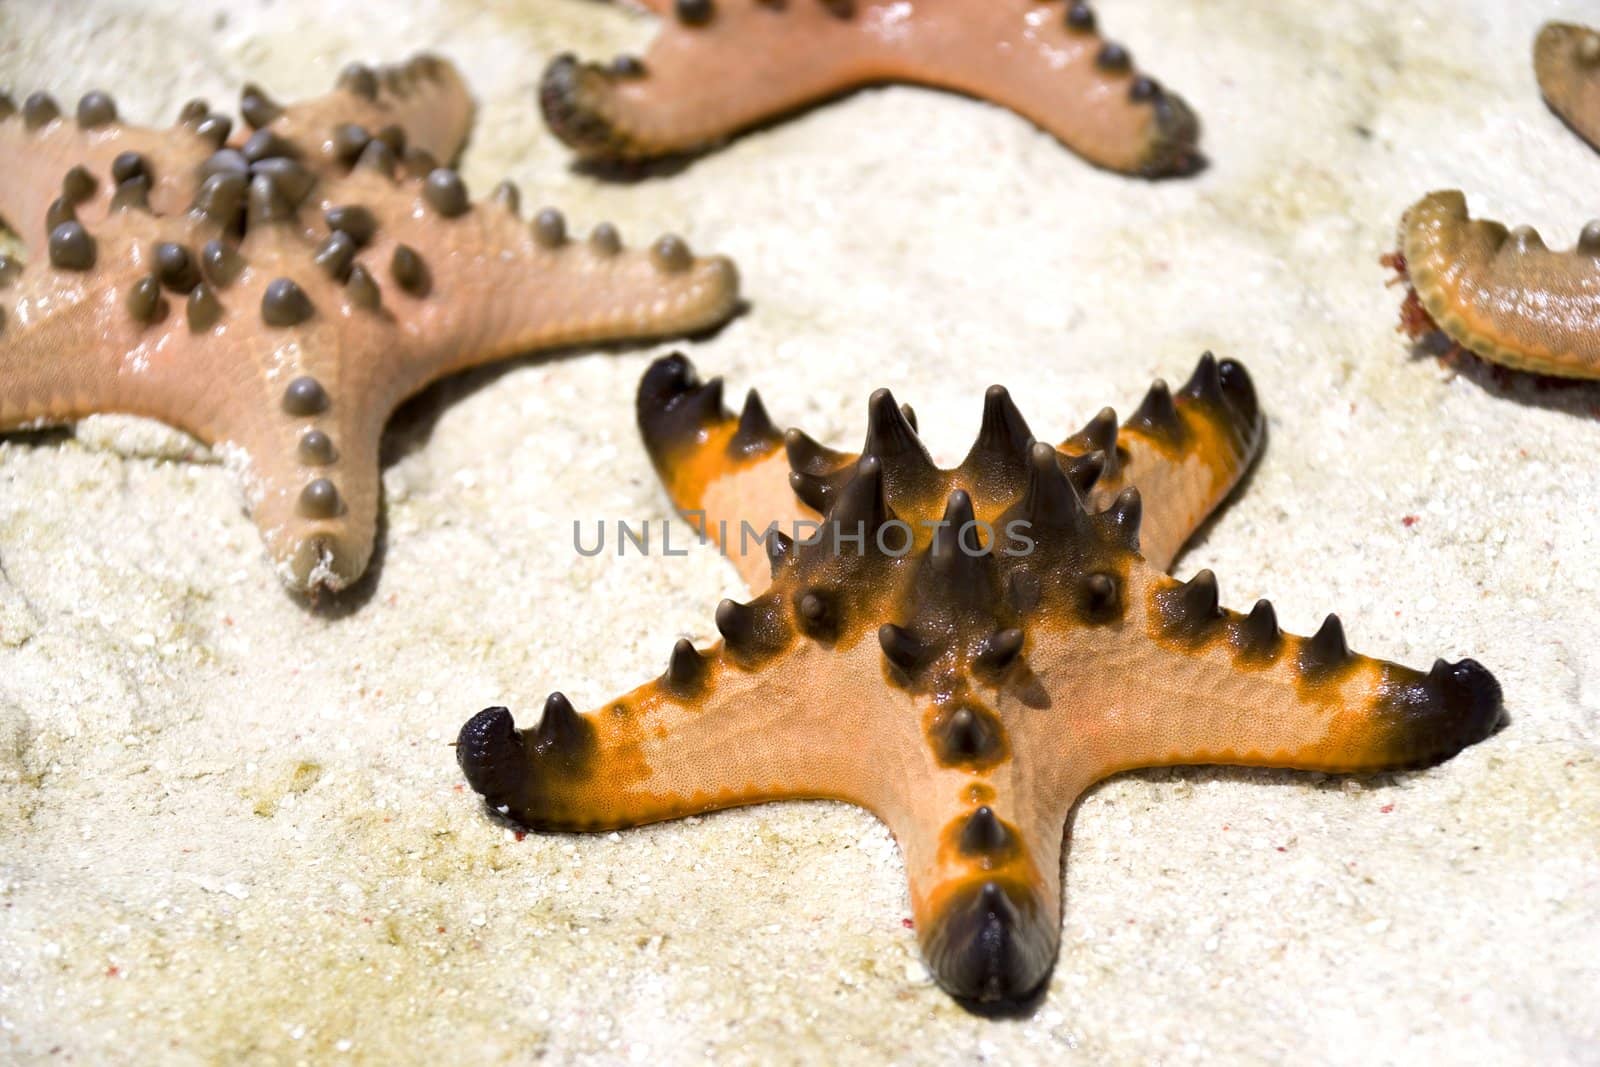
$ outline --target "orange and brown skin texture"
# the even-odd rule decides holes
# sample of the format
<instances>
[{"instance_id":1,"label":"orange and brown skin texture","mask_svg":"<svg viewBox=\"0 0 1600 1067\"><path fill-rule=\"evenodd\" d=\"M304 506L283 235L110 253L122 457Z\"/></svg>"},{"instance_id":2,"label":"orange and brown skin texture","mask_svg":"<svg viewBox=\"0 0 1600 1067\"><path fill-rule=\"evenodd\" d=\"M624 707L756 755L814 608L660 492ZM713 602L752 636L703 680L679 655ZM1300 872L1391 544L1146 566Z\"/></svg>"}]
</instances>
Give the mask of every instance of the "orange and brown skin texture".
<instances>
[{"instance_id":1,"label":"orange and brown skin texture","mask_svg":"<svg viewBox=\"0 0 1600 1067\"><path fill-rule=\"evenodd\" d=\"M1438 328L1457 345L1485 359L1516 370L1570 378L1600 378L1600 219L1585 225L1574 248L1558 251L1547 248L1536 231L1526 226L1510 230L1498 222L1470 218L1464 194L1453 190L1429 193L1407 211L1399 228L1399 252L1382 258L1409 285L1400 327L1416 339Z\"/></svg>"},{"instance_id":2,"label":"orange and brown skin texture","mask_svg":"<svg viewBox=\"0 0 1600 1067\"><path fill-rule=\"evenodd\" d=\"M737 274L726 258L694 258L678 237L662 237L648 250L624 251L613 228L603 223L588 241L569 241L560 213L546 208L530 224L520 219L517 190L505 182L487 202L473 203L449 162L458 155L470 128L473 104L457 71L444 60L422 55L398 67L347 67L333 93L283 107L252 86L243 91L241 129L195 100L168 130L125 125L104 93L89 93L70 114L41 92L19 103L0 95L0 157L12 161L0 178L0 215L25 244L27 265L0 261L0 433L115 411L157 418L214 445L242 471L247 505L286 584L298 591L343 588L363 574L372 552L379 501L378 441L397 404L443 375L539 348L696 332L729 318L737 302Z\"/></svg>"},{"instance_id":3,"label":"orange and brown skin texture","mask_svg":"<svg viewBox=\"0 0 1600 1067\"><path fill-rule=\"evenodd\" d=\"M1150 177L1189 173L1200 163L1197 119L1182 99L1135 69L1125 48L1100 36L1090 4L1055 0L642 0L662 21L661 31L642 59L623 56L604 66L561 54L546 68L539 95L549 128L582 157L593 161L620 162L695 152L758 124L862 86L894 82L914 83L956 91L1009 108L1035 123L1091 163L1111 170Z\"/></svg>"},{"instance_id":4,"label":"orange and brown skin texture","mask_svg":"<svg viewBox=\"0 0 1600 1067\"><path fill-rule=\"evenodd\" d=\"M808 544L772 537L770 587L746 604L724 601L715 614L722 641L703 652L680 640L663 676L581 715L560 692L549 697L538 725L518 731L507 708L486 708L462 727L456 753L467 779L492 808L522 824L542 830L602 830L782 798L830 798L860 805L886 821L903 851L923 956L940 985L965 1002L1015 1004L1041 990L1057 953L1061 923L1060 852L1066 820L1076 800L1094 781L1130 768L1208 762L1363 773L1432 763L1490 734L1502 717L1500 690L1490 673L1470 659L1419 671L1349 653L1334 615L1309 639L1282 634L1265 600L1245 616L1221 609L1210 571L1179 583L1140 554L1141 492L1128 485L1101 508L1079 490L1085 477L1048 444L994 432L986 419L987 465L968 464L921 496L890 485L907 439L862 456L832 495L818 537ZM1205 360L1196 392L1236 426L1259 426L1254 399L1240 371L1226 388L1215 360ZM1011 535L1022 522L1031 552Z\"/></svg>"},{"instance_id":5,"label":"orange and brown skin texture","mask_svg":"<svg viewBox=\"0 0 1600 1067\"><path fill-rule=\"evenodd\" d=\"M636 402L637 421L652 461L677 509L731 558L753 591L765 587L768 566L759 533L772 523L793 538L796 523L816 522L864 453L880 458L891 505L898 510L933 510L955 486L968 488L980 519L992 522L1019 492L1027 473L1017 457L1034 436L1003 386L987 390L977 442L956 469L937 469L906 414L886 389L874 394L868 404L868 433L861 453L833 451L795 428L779 434L753 389L737 417L723 408L721 379L700 384L689 361L675 354L656 361L641 381ZM1058 458L1092 508L1104 508L1125 488L1137 485L1146 502L1141 535L1142 555L1158 569L1167 569L1194 529L1225 499L1259 453L1265 429L1249 377L1240 364L1207 354L1177 392L1158 380L1119 428L1115 411L1106 407L1057 446Z\"/></svg>"},{"instance_id":6,"label":"orange and brown skin texture","mask_svg":"<svg viewBox=\"0 0 1600 1067\"><path fill-rule=\"evenodd\" d=\"M1570 128L1596 149L1600 149L1600 31L1581 25L1552 22L1542 27L1535 40L1533 55L1535 72L1545 102Z\"/></svg>"}]
</instances>

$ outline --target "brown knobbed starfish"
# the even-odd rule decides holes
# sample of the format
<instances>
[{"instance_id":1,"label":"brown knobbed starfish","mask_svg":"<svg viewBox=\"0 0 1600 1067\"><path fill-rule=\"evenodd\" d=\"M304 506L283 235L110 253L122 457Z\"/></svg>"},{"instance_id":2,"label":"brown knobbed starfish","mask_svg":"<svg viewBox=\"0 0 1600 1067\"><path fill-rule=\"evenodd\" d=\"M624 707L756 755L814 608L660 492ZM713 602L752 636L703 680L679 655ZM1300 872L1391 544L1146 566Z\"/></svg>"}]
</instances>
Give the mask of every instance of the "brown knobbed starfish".
<instances>
[{"instance_id":1,"label":"brown knobbed starfish","mask_svg":"<svg viewBox=\"0 0 1600 1067\"><path fill-rule=\"evenodd\" d=\"M1100 36L1089 3L1045 0L672 0L640 0L663 19L662 31L643 59L623 55L607 65L580 62L569 53L558 57L546 68L539 95L550 129L584 158L596 161L638 160L700 150L743 129L858 87L887 82L919 83L986 99L1025 116L1089 161L1108 169L1151 177L1189 172L1199 164L1198 122L1184 101L1134 69L1127 49Z\"/></svg>"},{"instance_id":2,"label":"brown knobbed starfish","mask_svg":"<svg viewBox=\"0 0 1600 1067\"><path fill-rule=\"evenodd\" d=\"M1036 440L1003 389L990 389L977 442L957 469L938 469L887 391L873 395L867 441L860 456L825 451L795 432L780 438L753 396L738 418L722 409L719 383L699 385L682 356L652 366L638 394L641 430L675 501L715 528L719 517L763 524L827 510L818 530L802 545L776 531L767 540L771 587L748 603L722 602L715 617L724 641L703 653L680 640L663 676L582 716L555 692L536 727L518 731L505 707L483 710L462 728L456 753L469 782L495 810L537 830L600 830L781 798L831 798L865 806L891 826L905 856L918 935L930 970L945 989L966 1000L1016 1003L1041 988L1056 955L1061 924L1060 853L1066 817L1089 784L1128 768L1208 762L1360 773L1432 763L1488 735L1502 718L1500 686L1476 661L1437 662L1428 673L1350 653L1335 615L1310 639L1281 634L1268 601L1241 615L1222 609L1211 571L1181 583L1163 573L1170 556L1227 493L1258 451L1263 425L1251 383L1240 364L1206 357L1176 396L1159 381L1120 432L1108 409L1058 448ZM1146 529L1154 558L1140 555L1142 499Z\"/></svg>"},{"instance_id":3,"label":"brown knobbed starfish","mask_svg":"<svg viewBox=\"0 0 1600 1067\"><path fill-rule=\"evenodd\" d=\"M1585 225L1573 249L1552 252L1530 226L1510 230L1496 221L1470 219L1464 194L1452 190L1429 193L1406 212L1399 229L1399 251L1381 258L1409 287L1401 313L1401 329L1417 340L1439 329L1456 345L1487 360L1518 370L1574 378L1600 378L1600 219Z\"/></svg>"},{"instance_id":4,"label":"brown knobbed starfish","mask_svg":"<svg viewBox=\"0 0 1600 1067\"><path fill-rule=\"evenodd\" d=\"M1544 25L1535 40L1534 51L1535 73L1545 100L1550 108L1593 147L1600 150L1600 32L1581 25L1553 22Z\"/></svg>"},{"instance_id":5,"label":"brown knobbed starfish","mask_svg":"<svg viewBox=\"0 0 1600 1067\"><path fill-rule=\"evenodd\" d=\"M456 172L438 163L456 158L468 134L473 107L462 80L449 62L426 55L381 71L353 64L328 96L282 108L253 86L242 93L243 130L194 100L167 131L125 125L108 95L91 91L68 117L42 92L17 105L0 94L0 155L12 161L0 178L0 214L26 244L27 267L0 258L0 432L113 411L154 417L217 446L242 475L247 503L286 582L297 590L339 589L363 574L373 549L379 488L378 439L398 403L443 375L538 348L696 332L727 319L737 304L737 272L724 258L696 259L680 238L664 236L646 252L624 251L615 228L602 222L586 242L569 242L561 214L546 208L529 225L519 220L517 189L503 182L488 204L473 204Z\"/></svg>"}]
</instances>

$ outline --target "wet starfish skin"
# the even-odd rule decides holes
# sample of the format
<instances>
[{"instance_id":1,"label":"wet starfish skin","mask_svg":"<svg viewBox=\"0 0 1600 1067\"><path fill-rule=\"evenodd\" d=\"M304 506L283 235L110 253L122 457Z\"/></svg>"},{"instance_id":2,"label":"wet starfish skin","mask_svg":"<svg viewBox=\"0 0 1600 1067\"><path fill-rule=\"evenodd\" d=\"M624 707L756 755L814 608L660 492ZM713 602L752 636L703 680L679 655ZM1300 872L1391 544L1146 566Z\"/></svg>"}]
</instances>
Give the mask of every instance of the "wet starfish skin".
<instances>
[{"instance_id":1,"label":"wet starfish skin","mask_svg":"<svg viewBox=\"0 0 1600 1067\"><path fill-rule=\"evenodd\" d=\"M1361 773L1434 763L1491 734L1503 717L1498 683L1476 661L1437 662L1428 673L1350 653L1335 615L1311 638L1282 634L1266 600L1245 615L1223 610L1209 570L1181 583L1140 555L1141 489L1126 485L1102 508L1092 503L1104 464L1035 441L1007 399L991 391L977 447L954 473L928 463L891 401L875 397L867 450L833 491L818 538L800 545L779 534L769 538L770 588L745 604L724 600L715 615L723 641L703 652L680 640L664 675L583 715L555 692L536 727L518 730L507 708L486 708L462 727L456 753L468 781L493 809L537 830L603 830L769 800L823 797L860 805L884 819L900 844L910 881L911 903L924 958L941 986L964 1001L1019 1003L1042 987L1057 953L1061 921L1060 852L1065 822L1077 798L1094 782L1126 769L1205 762ZM1190 407L1157 423L1213 427L1174 443L1145 469L1171 465L1160 491L1182 493L1197 466L1239 471L1253 453L1262 422L1244 369L1205 358L1183 393ZM690 464L715 465L707 448L728 456L727 415L678 358L653 367L640 394L654 446ZM1193 528L1210 505L1168 507L1166 521ZM1019 520L1033 545L1026 552L1010 534ZM1205 456L1223 443L1232 458ZM750 434L776 448L773 432Z\"/></svg>"},{"instance_id":2,"label":"wet starfish skin","mask_svg":"<svg viewBox=\"0 0 1600 1067\"><path fill-rule=\"evenodd\" d=\"M663 18L662 30L642 60L623 56L608 65L581 62L570 54L557 57L545 71L539 97L550 129L584 158L600 161L637 160L696 151L767 120L863 86L894 81L929 85L992 101L1025 116L1096 166L1147 177L1189 172L1199 163L1197 120L1182 99L1133 69L1128 50L1100 36L1089 4L1018 0L644 0L644 5Z\"/></svg>"},{"instance_id":3,"label":"wet starfish skin","mask_svg":"<svg viewBox=\"0 0 1600 1067\"><path fill-rule=\"evenodd\" d=\"M1600 31L1574 24L1551 22L1542 27L1534 46L1534 63L1536 76L1546 103L1575 132L1596 149L1600 149Z\"/></svg>"},{"instance_id":4,"label":"wet starfish skin","mask_svg":"<svg viewBox=\"0 0 1600 1067\"><path fill-rule=\"evenodd\" d=\"M1471 219L1464 195L1453 190L1429 193L1406 212L1399 229L1399 251L1382 259L1410 286L1402 311L1401 329L1417 340L1438 329L1457 345L1488 360L1521 371L1575 378L1600 378L1600 219L1585 225L1574 248L1557 252L1546 247L1536 230L1526 226L1510 230L1496 221Z\"/></svg>"},{"instance_id":5,"label":"wet starfish skin","mask_svg":"<svg viewBox=\"0 0 1600 1067\"><path fill-rule=\"evenodd\" d=\"M723 257L694 258L679 238L663 237L647 251L625 251L613 226L601 223L586 242L569 241L561 214L546 208L529 224L520 220L516 187L504 182L484 203L472 203L455 171L437 165L456 156L469 130L473 106L454 67L428 56L395 68L348 67L334 93L282 108L253 87L245 90L240 110L255 125L237 130L197 100L168 131L122 124L105 94L91 93L67 116L44 94L0 104L0 156L21 161L0 180L0 214L26 242L28 265L0 264L0 432L112 411L158 418L214 445L241 476L247 504L285 581L295 590L340 589L362 575L372 552L379 496L378 447L386 421L398 403L445 374L540 348L696 332L726 320L737 304L737 272Z\"/></svg>"}]
</instances>

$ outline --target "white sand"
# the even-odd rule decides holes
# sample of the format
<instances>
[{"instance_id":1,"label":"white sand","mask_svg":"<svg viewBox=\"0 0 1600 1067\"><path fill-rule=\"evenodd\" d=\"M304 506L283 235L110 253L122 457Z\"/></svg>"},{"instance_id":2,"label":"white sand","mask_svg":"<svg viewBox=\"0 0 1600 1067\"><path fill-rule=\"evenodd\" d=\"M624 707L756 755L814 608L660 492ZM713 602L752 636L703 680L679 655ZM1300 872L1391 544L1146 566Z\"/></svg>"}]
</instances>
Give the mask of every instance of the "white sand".
<instances>
[{"instance_id":1,"label":"white sand","mask_svg":"<svg viewBox=\"0 0 1600 1067\"><path fill-rule=\"evenodd\" d=\"M969 444L986 384L1011 383L1040 434L1059 437L1108 402L1127 412L1153 376L1182 379L1204 347L1247 363L1271 420L1271 440L1248 489L1178 564L1217 569L1230 605L1271 595L1286 627L1304 633L1337 609L1357 649L1425 667L1436 656L1476 655L1502 679L1513 726L1433 771L1363 780L1211 769L1125 775L1093 791L1072 822L1063 949L1047 999L1029 1019L997 1022L970 1017L931 984L917 957L899 856L884 828L864 812L831 803L773 805L617 834L511 838L464 791L447 742L482 705L507 702L528 722L552 687L587 707L661 670L674 637L711 638L714 603L742 589L719 558L577 558L571 520L664 518L668 510L631 424L634 383L656 350L575 353L448 381L401 415L388 441L386 550L368 596L313 614L282 593L222 466L178 460L193 444L148 423L97 418L71 434L0 442L0 1057L28 1060L530 1059L972 1061L1276 1060L1299 1050L1329 1061L1600 1061L1600 524L1600 386L1508 394L1409 354L1378 259L1404 207L1430 188L1465 187L1475 211L1537 225L1562 246L1599 207L1600 160L1542 107L1527 57L1542 16L1600 17L1592 3L1101 0L1102 22L1203 115L1212 167L1198 179L1150 185L1093 171L1017 117L985 105L911 88L868 92L745 139L670 178L609 186L569 172L531 97L546 57L566 46L591 56L642 46L651 20L584 0L406 4L378 17L348 0L153 3L0 3L0 84L76 95L103 83L129 118L168 120L197 91L232 105L245 78L286 97L324 89L342 63L434 48L463 64L483 107L464 171L480 195L505 173L584 227L609 217L635 242L668 228L739 259L753 310L691 355L738 393L757 384L778 421L853 445L871 387L892 384L948 462Z\"/></svg>"}]
</instances>

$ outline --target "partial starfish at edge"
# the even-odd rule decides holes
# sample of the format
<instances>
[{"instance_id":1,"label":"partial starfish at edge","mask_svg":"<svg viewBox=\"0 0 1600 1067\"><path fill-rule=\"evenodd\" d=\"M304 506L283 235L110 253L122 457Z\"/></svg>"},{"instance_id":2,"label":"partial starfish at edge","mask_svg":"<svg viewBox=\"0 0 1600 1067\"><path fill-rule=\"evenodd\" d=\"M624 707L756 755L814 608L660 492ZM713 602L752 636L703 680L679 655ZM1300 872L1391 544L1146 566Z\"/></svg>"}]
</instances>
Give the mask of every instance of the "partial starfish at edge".
<instances>
[{"instance_id":1,"label":"partial starfish at edge","mask_svg":"<svg viewBox=\"0 0 1600 1067\"><path fill-rule=\"evenodd\" d=\"M1543 96L1549 107L1575 132L1593 147L1600 151L1600 31L1576 24L1552 22L1543 26L1536 38L1533 51L1535 72Z\"/></svg>"},{"instance_id":2,"label":"partial starfish at edge","mask_svg":"<svg viewBox=\"0 0 1600 1067\"><path fill-rule=\"evenodd\" d=\"M1434 763L1489 735L1502 719L1500 686L1476 661L1438 662L1427 673L1350 653L1336 615L1308 639L1282 633L1266 600L1244 615L1224 610L1209 570L1180 583L1140 553L1142 498L1166 561L1246 469L1261 440L1262 417L1243 367L1205 357L1177 399L1159 383L1126 427L1104 414L1060 449L1036 440L1003 390L990 390L978 443L955 471L936 468L892 396L875 394L864 452L823 462L791 435L787 457L765 417L722 411L718 387L699 384L681 356L656 363L640 386L640 422L672 495L760 523L810 508L783 497L792 489L828 509L815 537L802 545L777 532L766 543L771 585L747 604L724 600L715 613L722 642L703 652L679 640L663 676L581 715L560 692L548 697L538 725L519 731L506 707L484 709L461 729L456 756L469 782L496 811L537 830L602 830L777 799L832 798L868 808L889 825L904 855L919 943L932 974L954 996L980 1002L1018 1003L1043 986L1057 953L1061 926L1060 852L1066 816L1088 785L1127 768L1209 763L1362 773ZM740 481L749 492L708 501Z\"/></svg>"},{"instance_id":3,"label":"partial starfish at edge","mask_svg":"<svg viewBox=\"0 0 1600 1067\"><path fill-rule=\"evenodd\" d=\"M1496 221L1470 218L1464 194L1447 189L1428 194L1407 210L1398 229L1399 251L1380 258L1409 289L1402 305L1400 329L1416 341L1439 329L1458 347L1513 370L1573 378L1600 379L1600 218L1585 225L1572 249L1551 250L1532 227L1510 229Z\"/></svg>"},{"instance_id":4,"label":"partial starfish at edge","mask_svg":"<svg viewBox=\"0 0 1600 1067\"><path fill-rule=\"evenodd\" d=\"M638 160L696 151L770 119L862 86L891 82L914 83L949 89L1000 104L1031 120L1093 164L1121 172L1152 177L1190 172L1199 162L1197 120L1184 101L1134 69L1128 50L1100 36L1090 4L1050 0L730 0L641 0L664 21L659 35L643 58L624 56L607 65L581 62L569 53L555 58L545 71L539 95L550 128L582 157L597 161Z\"/></svg>"},{"instance_id":5,"label":"partial starfish at edge","mask_svg":"<svg viewBox=\"0 0 1600 1067\"><path fill-rule=\"evenodd\" d=\"M502 182L487 203L473 203L456 171L439 164L457 157L470 127L473 105L453 65L422 55L398 67L349 66L330 95L283 107L252 86L242 93L243 130L194 100L167 131L121 123L110 96L92 91L68 117L48 95L35 92L19 105L0 94L0 154L14 162L0 178L0 215L26 244L27 266L0 257L0 431L65 422L103 411L159 418L213 445L242 475L247 504L286 583L297 590L341 589L362 575L372 554L379 497L378 443L391 412L404 399L443 375L541 348L697 332L728 319L737 304L737 272L725 257L695 258L679 237L663 236L647 251L625 251L614 227L601 223L586 242L569 241L561 214L549 208L523 223L515 186Z\"/></svg>"}]
</instances>

